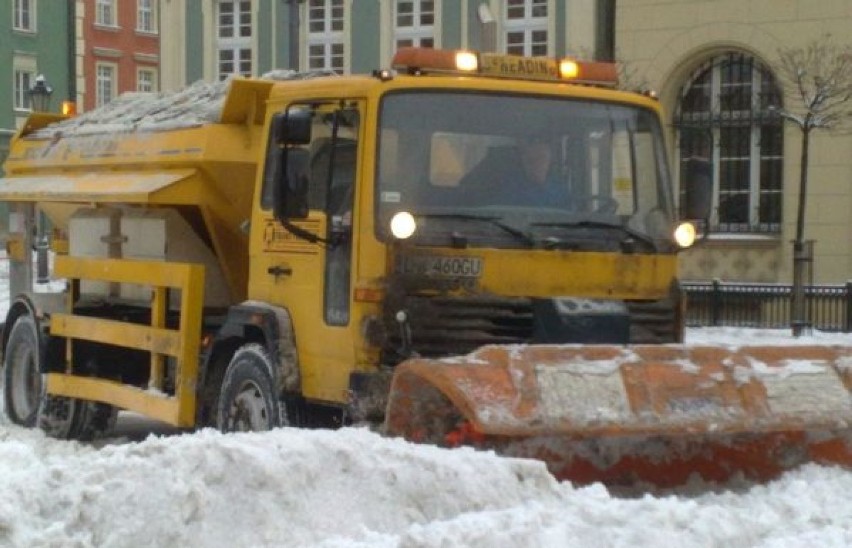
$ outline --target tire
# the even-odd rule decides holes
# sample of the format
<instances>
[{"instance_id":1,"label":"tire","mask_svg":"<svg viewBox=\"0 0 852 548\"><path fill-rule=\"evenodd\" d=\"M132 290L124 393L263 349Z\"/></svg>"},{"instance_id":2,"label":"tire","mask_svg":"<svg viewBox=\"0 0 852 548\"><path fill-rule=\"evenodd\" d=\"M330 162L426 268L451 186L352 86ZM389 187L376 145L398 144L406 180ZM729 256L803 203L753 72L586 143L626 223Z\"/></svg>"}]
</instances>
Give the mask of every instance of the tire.
<instances>
[{"instance_id":1,"label":"tire","mask_svg":"<svg viewBox=\"0 0 852 548\"><path fill-rule=\"evenodd\" d=\"M61 396L53 396L47 395L42 401L38 416L38 426L50 437L61 439L70 439L82 441L89 441L101 436L112 429L115 424L117 416L117 409L112 405Z\"/></svg>"},{"instance_id":2,"label":"tire","mask_svg":"<svg viewBox=\"0 0 852 548\"><path fill-rule=\"evenodd\" d=\"M79 429L80 400L61 396L52 396L46 395L40 407L37 421L38 427L51 437L61 439L74 439L76 433Z\"/></svg>"},{"instance_id":3,"label":"tire","mask_svg":"<svg viewBox=\"0 0 852 548\"><path fill-rule=\"evenodd\" d=\"M226 370L222 381L220 393L216 407L216 427L224 432L266 431L286 423L286 418L281 416L283 408L275 389L270 373L272 369L272 362L266 350L260 344L248 344L239 348L234 354Z\"/></svg>"},{"instance_id":4,"label":"tire","mask_svg":"<svg viewBox=\"0 0 852 548\"><path fill-rule=\"evenodd\" d=\"M61 396L46 395L42 400L38 415L38 425L48 436L60 439L70 439L82 441L89 441L102 436L113 428L117 419L118 409L109 404ZM77 374L89 375L97 375L99 367L96 360L91 358L81 360L82 364L78 368Z\"/></svg>"},{"instance_id":5,"label":"tire","mask_svg":"<svg viewBox=\"0 0 852 548\"><path fill-rule=\"evenodd\" d=\"M118 411L111 405L58 396L50 396L45 393L41 369L43 360L47 359L46 338L39 338L35 321L29 314L18 318L10 333L4 357L4 404L7 415L11 422L26 427L39 427L49 436L64 439L91 440L109 430L114 426Z\"/></svg>"},{"instance_id":6,"label":"tire","mask_svg":"<svg viewBox=\"0 0 852 548\"><path fill-rule=\"evenodd\" d=\"M208 365L208 369L204 377L204 383L202 389L198 391L197 401L196 424L198 428L203 428L207 427L218 428L217 416L218 410L218 403L225 371L229 362L226 361L227 356L217 357Z\"/></svg>"},{"instance_id":7,"label":"tire","mask_svg":"<svg viewBox=\"0 0 852 548\"><path fill-rule=\"evenodd\" d=\"M26 427L36 426L39 406L43 396L43 378L40 370L45 351L39 339L35 320L29 315L23 315L17 319L11 330L4 354L4 407L7 416L12 423Z\"/></svg>"},{"instance_id":8,"label":"tire","mask_svg":"<svg viewBox=\"0 0 852 548\"><path fill-rule=\"evenodd\" d=\"M103 437L114 429L118 415L118 408L112 405L98 402L84 402L87 407L85 417L81 422L80 428L75 439L82 440L90 440Z\"/></svg>"}]
</instances>

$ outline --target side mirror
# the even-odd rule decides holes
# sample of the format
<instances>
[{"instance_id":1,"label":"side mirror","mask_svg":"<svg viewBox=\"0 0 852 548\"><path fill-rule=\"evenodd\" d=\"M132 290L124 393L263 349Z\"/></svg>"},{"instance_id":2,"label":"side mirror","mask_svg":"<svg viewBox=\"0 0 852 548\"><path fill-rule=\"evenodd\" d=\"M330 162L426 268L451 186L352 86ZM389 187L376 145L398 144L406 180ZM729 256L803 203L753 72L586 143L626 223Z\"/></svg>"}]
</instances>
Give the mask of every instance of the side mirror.
<instances>
[{"instance_id":1,"label":"side mirror","mask_svg":"<svg viewBox=\"0 0 852 548\"><path fill-rule=\"evenodd\" d=\"M684 188L683 201L681 210L683 218L690 220L708 220L711 214L713 190L713 167L710 161L698 158L691 158L684 164L684 172L681 180Z\"/></svg>"},{"instance_id":2,"label":"side mirror","mask_svg":"<svg viewBox=\"0 0 852 548\"><path fill-rule=\"evenodd\" d=\"M288 109L287 111L276 113L271 120L271 138L274 142L270 149L275 151L280 168L275 171L280 175L273 183L273 210L275 217L284 222L290 219L305 219L308 215L308 192L309 180L308 169L309 151L294 146L309 144L311 140L312 114L308 109Z\"/></svg>"},{"instance_id":3,"label":"side mirror","mask_svg":"<svg viewBox=\"0 0 852 548\"><path fill-rule=\"evenodd\" d=\"M272 135L277 145L284 147L291 145L305 145L310 143L311 139L312 117L311 112L305 109L292 109L285 112L276 113L273 117L272 122Z\"/></svg>"}]
</instances>

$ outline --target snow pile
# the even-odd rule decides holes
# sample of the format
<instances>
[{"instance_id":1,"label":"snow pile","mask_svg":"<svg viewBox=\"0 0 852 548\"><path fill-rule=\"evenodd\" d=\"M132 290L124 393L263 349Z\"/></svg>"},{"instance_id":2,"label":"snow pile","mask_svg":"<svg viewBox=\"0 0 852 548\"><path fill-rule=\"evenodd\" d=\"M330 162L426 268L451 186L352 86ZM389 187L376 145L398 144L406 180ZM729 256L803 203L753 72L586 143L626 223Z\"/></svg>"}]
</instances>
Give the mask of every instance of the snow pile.
<instances>
[{"instance_id":1,"label":"snow pile","mask_svg":"<svg viewBox=\"0 0 852 548\"><path fill-rule=\"evenodd\" d=\"M0 508L0 545L221 546L311 545L337 539L352 539L367 542L397 537L415 524L422 526L472 513L504 511L531 503L556 504L562 489L539 462L503 459L469 450L449 452L430 447L418 447L354 429L337 432L282 429L264 434L225 435L209 430L192 435L163 438L152 437L141 443L105 446L101 449L44 439L38 433L0 426L0 472L4 485Z\"/></svg>"},{"instance_id":2,"label":"snow pile","mask_svg":"<svg viewBox=\"0 0 852 548\"><path fill-rule=\"evenodd\" d=\"M168 129L195 126L218 121L221 113L223 103L230 85L230 79L221 82L209 83L199 81L177 92L171 93L127 93L123 94L106 105L41 129L34 133L35 138L50 138L57 134L65 136Z\"/></svg>"},{"instance_id":3,"label":"snow pile","mask_svg":"<svg viewBox=\"0 0 852 548\"><path fill-rule=\"evenodd\" d=\"M176 92L148 93L125 93L103 106L43 128L33 133L35 138L51 138L55 136L85 135L135 131L159 131L192 127L219 121L223 105L233 78L211 83L198 81ZM302 79L337 75L330 71L297 72L290 70L274 70L262 75L261 79L280 81Z\"/></svg>"},{"instance_id":4,"label":"snow pile","mask_svg":"<svg viewBox=\"0 0 852 548\"><path fill-rule=\"evenodd\" d=\"M720 345L732 347L746 346L811 345L841 345L852 346L852 333L832 333L815 330L810 334L798 337L793 337L790 329L763 329L732 327L706 327L688 329L686 333L686 344L695 346L714 345Z\"/></svg>"},{"instance_id":5,"label":"snow pile","mask_svg":"<svg viewBox=\"0 0 852 548\"><path fill-rule=\"evenodd\" d=\"M266 433L224 435L208 430L190 435L150 438L139 443L110 444L100 448L46 439L37 432L0 424L0 546L197 546L201 547L254 546L394 547L399 546L535 546L546 547L627 546L847 546L852 544L852 507L845 503L852 486L852 473L812 465L788 474L776 482L744 491L617 498L599 484L579 489L552 479L540 463L499 457L466 449L445 450L382 438L365 430L307 431L280 429Z\"/></svg>"}]
</instances>

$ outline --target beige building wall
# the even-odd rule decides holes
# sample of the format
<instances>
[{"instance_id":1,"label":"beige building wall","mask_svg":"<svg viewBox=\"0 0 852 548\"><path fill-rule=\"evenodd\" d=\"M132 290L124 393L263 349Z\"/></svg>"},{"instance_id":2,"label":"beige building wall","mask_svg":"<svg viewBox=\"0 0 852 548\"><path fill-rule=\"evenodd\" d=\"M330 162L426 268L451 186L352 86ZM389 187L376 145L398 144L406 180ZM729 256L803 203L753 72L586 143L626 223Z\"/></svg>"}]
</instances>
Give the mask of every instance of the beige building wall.
<instances>
[{"instance_id":1,"label":"beige building wall","mask_svg":"<svg viewBox=\"0 0 852 548\"><path fill-rule=\"evenodd\" d=\"M192 82L186 82L185 70L186 60L185 32L186 26L186 0L161 0L159 7L160 11L160 46L161 50L160 61L160 87L162 91L177 91Z\"/></svg>"},{"instance_id":2,"label":"beige building wall","mask_svg":"<svg viewBox=\"0 0 852 548\"><path fill-rule=\"evenodd\" d=\"M736 50L750 54L769 66L776 62L779 48L800 46L829 32L838 43L852 43L852 0L618 0L616 4L616 55L635 75L656 90L667 113L669 138L674 145L675 131L671 123L683 81L699 66L720 52ZM838 132L815 132L812 136L805 238L815 240L814 280L818 283L841 283L852 277L852 136ZM792 256L791 241L794 237L797 210L801 134L795 126L787 125L784 134L784 168L783 229L780 235L716 235L697 248L681 256L683 279L719 279L729 281L789 282L792 277ZM785 96L784 105L795 99Z\"/></svg>"},{"instance_id":3,"label":"beige building wall","mask_svg":"<svg viewBox=\"0 0 852 548\"><path fill-rule=\"evenodd\" d=\"M81 111L85 95L87 92L84 65L84 61L86 53L86 42L84 36L85 2L81 0L75 1L75 19L74 23L75 33L75 64L74 68L76 96L73 98Z\"/></svg>"}]
</instances>

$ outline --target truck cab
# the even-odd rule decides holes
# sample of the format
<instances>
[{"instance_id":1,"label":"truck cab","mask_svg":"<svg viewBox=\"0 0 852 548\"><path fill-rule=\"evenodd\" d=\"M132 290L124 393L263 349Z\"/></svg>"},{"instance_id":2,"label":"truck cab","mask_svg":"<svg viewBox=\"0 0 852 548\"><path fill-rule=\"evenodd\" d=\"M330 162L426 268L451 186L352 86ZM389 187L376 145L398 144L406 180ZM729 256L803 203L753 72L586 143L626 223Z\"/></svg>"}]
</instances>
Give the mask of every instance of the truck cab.
<instances>
[{"instance_id":1,"label":"truck cab","mask_svg":"<svg viewBox=\"0 0 852 548\"><path fill-rule=\"evenodd\" d=\"M250 298L283 306L292 316L299 352L302 394L307 402L338 402L354 420L381 416L394 366L407 358L459 356L489 344L678 342L682 339L681 300L676 274L676 253L691 241L677 242L678 226L657 103L649 97L607 89L599 79L614 77L596 64L572 65L575 74L563 77L555 60L527 62L510 56L486 56L474 72L457 68L452 51L402 50L395 60L396 71L320 84L308 81L274 90L270 95L267 155L254 217L251 248ZM528 180L526 171L538 171L538 182Z\"/></svg>"}]
</instances>

